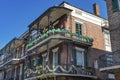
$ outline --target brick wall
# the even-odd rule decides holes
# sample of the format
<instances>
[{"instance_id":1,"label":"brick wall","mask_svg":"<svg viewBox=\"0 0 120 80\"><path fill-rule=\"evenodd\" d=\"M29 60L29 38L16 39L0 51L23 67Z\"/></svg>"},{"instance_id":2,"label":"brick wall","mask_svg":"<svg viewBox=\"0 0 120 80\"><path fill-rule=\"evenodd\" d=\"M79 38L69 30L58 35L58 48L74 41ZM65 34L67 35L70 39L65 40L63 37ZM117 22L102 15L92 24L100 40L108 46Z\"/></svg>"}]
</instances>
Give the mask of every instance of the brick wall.
<instances>
[{"instance_id":1,"label":"brick wall","mask_svg":"<svg viewBox=\"0 0 120 80\"><path fill-rule=\"evenodd\" d=\"M71 16L73 17L71 17L69 14L68 21L66 24L68 30L70 30L75 33L76 29L75 28L75 23L76 21L82 23L82 33L85 37L86 36L90 37L94 39L93 46L90 48L89 49L88 57L89 55L88 59L89 63L88 61L88 66L93 67L94 67L94 61L100 57L98 56L100 56L106 53L105 48L104 35L102 29L102 27L100 26L89 22L76 17ZM95 70L96 74L98 77L103 79L107 78L107 74L103 73L99 71L99 68ZM69 26L70 25L72 26Z\"/></svg>"},{"instance_id":2,"label":"brick wall","mask_svg":"<svg viewBox=\"0 0 120 80\"><path fill-rule=\"evenodd\" d=\"M109 25L111 37L112 50L115 51L119 49L120 51L120 20L119 22L120 18L120 12L119 11L117 12L118 11L113 11L112 8L112 2L111 1L113 0L106 0L108 13L109 20L108 18L109 22Z\"/></svg>"},{"instance_id":3,"label":"brick wall","mask_svg":"<svg viewBox=\"0 0 120 80\"><path fill-rule=\"evenodd\" d=\"M90 37L94 39L93 46L91 47L98 49L105 50L104 36L102 31L102 27L98 25L91 23L87 21L81 20L83 19L78 18L71 16L73 17L69 16L66 24L67 28L66 29L70 30L75 33L75 29L76 31L75 26L75 22L78 21L76 22L81 22L82 24L82 33L85 37L86 36ZM70 26L71 25L73 26Z\"/></svg>"}]
</instances>

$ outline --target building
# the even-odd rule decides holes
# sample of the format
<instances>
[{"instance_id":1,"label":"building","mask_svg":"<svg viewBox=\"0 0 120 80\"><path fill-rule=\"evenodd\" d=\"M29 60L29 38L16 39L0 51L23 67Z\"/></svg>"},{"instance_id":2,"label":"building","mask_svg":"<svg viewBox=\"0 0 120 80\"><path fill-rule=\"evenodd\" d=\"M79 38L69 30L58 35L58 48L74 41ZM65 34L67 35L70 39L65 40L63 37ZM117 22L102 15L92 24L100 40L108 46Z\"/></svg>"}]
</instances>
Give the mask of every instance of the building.
<instances>
[{"instance_id":1,"label":"building","mask_svg":"<svg viewBox=\"0 0 120 80\"><path fill-rule=\"evenodd\" d=\"M104 19L105 18L100 17L99 6L96 4L94 4L94 8L95 14L90 13L86 11L76 7L66 2L62 2L59 6L55 6L51 7L48 9L34 21L28 26L30 28L18 38L15 38L8 43L0 52L1 58L0 72L1 80L40 80L38 79L45 80L100 80L105 79L104 75L108 79L107 74L102 73L99 71L98 60L99 56L108 51L111 51L110 39L108 27L108 20Z\"/></svg>"},{"instance_id":2,"label":"building","mask_svg":"<svg viewBox=\"0 0 120 80\"><path fill-rule=\"evenodd\" d=\"M120 80L120 20L119 22L120 18L120 0L106 0L108 14L109 20L108 18L109 24L109 25L111 40L112 52L108 54L101 56L100 59L101 69L99 70L106 73L115 74L115 80Z\"/></svg>"}]
</instances>

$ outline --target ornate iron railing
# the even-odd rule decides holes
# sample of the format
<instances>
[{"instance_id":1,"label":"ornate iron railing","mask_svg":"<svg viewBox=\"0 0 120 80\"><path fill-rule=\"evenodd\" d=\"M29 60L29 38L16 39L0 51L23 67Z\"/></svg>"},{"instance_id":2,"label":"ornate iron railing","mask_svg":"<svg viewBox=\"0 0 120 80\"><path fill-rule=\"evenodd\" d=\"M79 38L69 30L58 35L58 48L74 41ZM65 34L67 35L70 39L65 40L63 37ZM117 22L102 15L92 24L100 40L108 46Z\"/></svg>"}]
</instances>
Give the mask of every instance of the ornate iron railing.
<instances>
[{"instance_id":1,"label":"ornate iron railing","mask_svg":"<svg viewBox=\"0 0 120 80\"><path fill-rule=\"evenodd\" d=\"M78 74L90 76L95 76L95 73L94 68L89 67L85 67L85 68L81 66L69 65L64 65L66 64L62 65L58 65L51 69L47 64L45 67L39 66L41 68L39 70L31 69L27 69L29 70L25 71L25 78L29 78L33 77L38 76L49 73L55 73L68 74Z\"/></svg>"},{"instance_id":2,"label":"ornate iron railing","mask_svg":"<svg viewBox=\"0 0 120 80\"><path fill-rule=\"evenodd\" d=\"M118 65L120 65L120 50L113 52L111 52L107 53L99 57L99 62L100 68L108 67Z\"/></svg>"},{"instance_id":3,"label":"ornate iron railing","mask_svg":"<svg viewBox=\"0 0 120 80\"><path fill-rule=\"evenodd\" d=\"M51 34L55 35L57 33L68 34L72 37L70 38L74 37L72 36L76 37L77 40L84 42L92 43L93 42L93 38L89 38L89 37L77 34L67 30L63 29L54 29L50 30L39 36L35 39L30 42L26 45L26 48L30 48L31 47L39 42L49 36L49 34Z\"/></svg>"},{"instance_id":4,"label":"ornate iron railing","mask_svg":"<svg viewBox=\"0 0 120 80\"><path fill-rule=\"evenodd\" d=\"M12 59L19 59L20 57L21 56L16 56L16 54L12 54L8 53L11 54L3 59L1 64L0 65L2 65L10 61L12 61Z\"/></svg>"}]
</instances>

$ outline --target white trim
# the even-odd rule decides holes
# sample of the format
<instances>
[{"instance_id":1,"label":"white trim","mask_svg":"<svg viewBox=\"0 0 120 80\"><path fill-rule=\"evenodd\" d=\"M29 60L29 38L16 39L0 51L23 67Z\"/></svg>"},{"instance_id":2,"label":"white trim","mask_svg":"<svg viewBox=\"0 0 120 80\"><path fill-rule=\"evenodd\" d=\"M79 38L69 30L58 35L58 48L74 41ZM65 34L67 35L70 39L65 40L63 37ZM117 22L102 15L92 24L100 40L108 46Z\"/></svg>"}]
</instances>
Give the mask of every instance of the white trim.
<instances>
[{"instance_id":1,"label":"white trim","mask_svg":"<svg viewBox=\"0 0 120 80\"><path fill-rule=\"evenodd\" d=\"M42 54L42 58L43 57L47 56L47 53L43 53L45 54Z\"/></svg>"},{"instance_id":2,"label":"white trim","mask_svg":"<svg viewBox=\"0 0 120 80\"><path fill-rule=\"evenodd\" d=\"M59 48L58 47L54 49L52 51L53 52L53 68L55 67L56 64L55 63L56 63L56 61L58 61L58 50ZM57 57L57 58L54 57ZM54 60L57 59L57 60ZM57 56L56 56L57 55ZM58 63L57 64L58 64Z\"/></svg>"},{"instance_id":3,"label":"white trim","mask_svg":"<svg viewBox=\"0 0 120 80\"><path fill-rule=\"evenodd\" d=\"M72 17L73 16L79 18L92 23L97 25L102 26L103 25L102 22L104 21L108 22L108 20L101 18L95 15L94 15L82 10L72 6L66 3L63 5L63 6L74 11L71 12ZM76 13L76 10L81 12L81 14Z\"/></svg>"},{"instance_id":4,"label":"white trim","mask_svg":"<svg viewBox=\"0 0 120 80\"><path fill-rule=\"evenodd\" d=\"M18 58L14 58L11 60L21 60Z\"/></svg>"},{"instance_id":5,"label":"white trim","mask_svg":"<svg viewBox=\"0 0 120 80\"><path fill-rule=\"evenodd\" d=\"M77 47L75 47L75 49L81 51L85 51L85 49Z\"/></svg>"},{"instance_id":6,"label":"white trim","mask_svg":"<svg viewBox=\"0 0 120 80\"><path fill-rule=\"evenodd\" d=\"M77 20L73 20L78 23L83 24L83 22Z\"/></svg>"},{"instance_id":7,"label":"white trim","mask_svg":"<svg viewBox=\"0 0 120 80\"><path fill-rule=\"evenodd\" d=\"M52 50L53 53L57 52L59 48L58 47Z\"/></svg>"}]
</instances>

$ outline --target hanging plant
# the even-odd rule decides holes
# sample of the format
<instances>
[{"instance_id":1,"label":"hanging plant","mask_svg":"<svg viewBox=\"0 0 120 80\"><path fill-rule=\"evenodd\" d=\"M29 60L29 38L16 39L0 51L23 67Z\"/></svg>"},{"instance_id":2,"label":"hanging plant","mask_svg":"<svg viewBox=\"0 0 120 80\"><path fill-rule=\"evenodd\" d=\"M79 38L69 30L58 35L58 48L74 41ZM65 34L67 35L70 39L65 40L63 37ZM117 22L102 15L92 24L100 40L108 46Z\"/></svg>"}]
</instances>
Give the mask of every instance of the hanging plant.
<instances>
[{"instance_id":1,"label":"hanging plant","mask_svg":"<svg viewBox=\"0 0 120 80\"><path fill-rule=\"evenodd\" d=\"M56 29L52 29L52 33L54 34L55 30Z\"/></svg>"},{"instance_id":2,"label":"hanging plant","mask_svg":"<svg viewBox=\"0 0 120 80\"><path fill-rule=\"evenodd\" d=\"M39 74L37 75L42 74L42 65L38 66L36 68L36 74Z\"/></svg>"},{"instance_id":3,"label":"hanging plant","mask_svg":"<svg viewBox=\"0 0 120 80\"><path fill-rule=\"evenodd\" d=\"M27 69L26 72L27 76L31 76L29 75L33 73L32 69Z\"/></svg>"}]
</instances>

